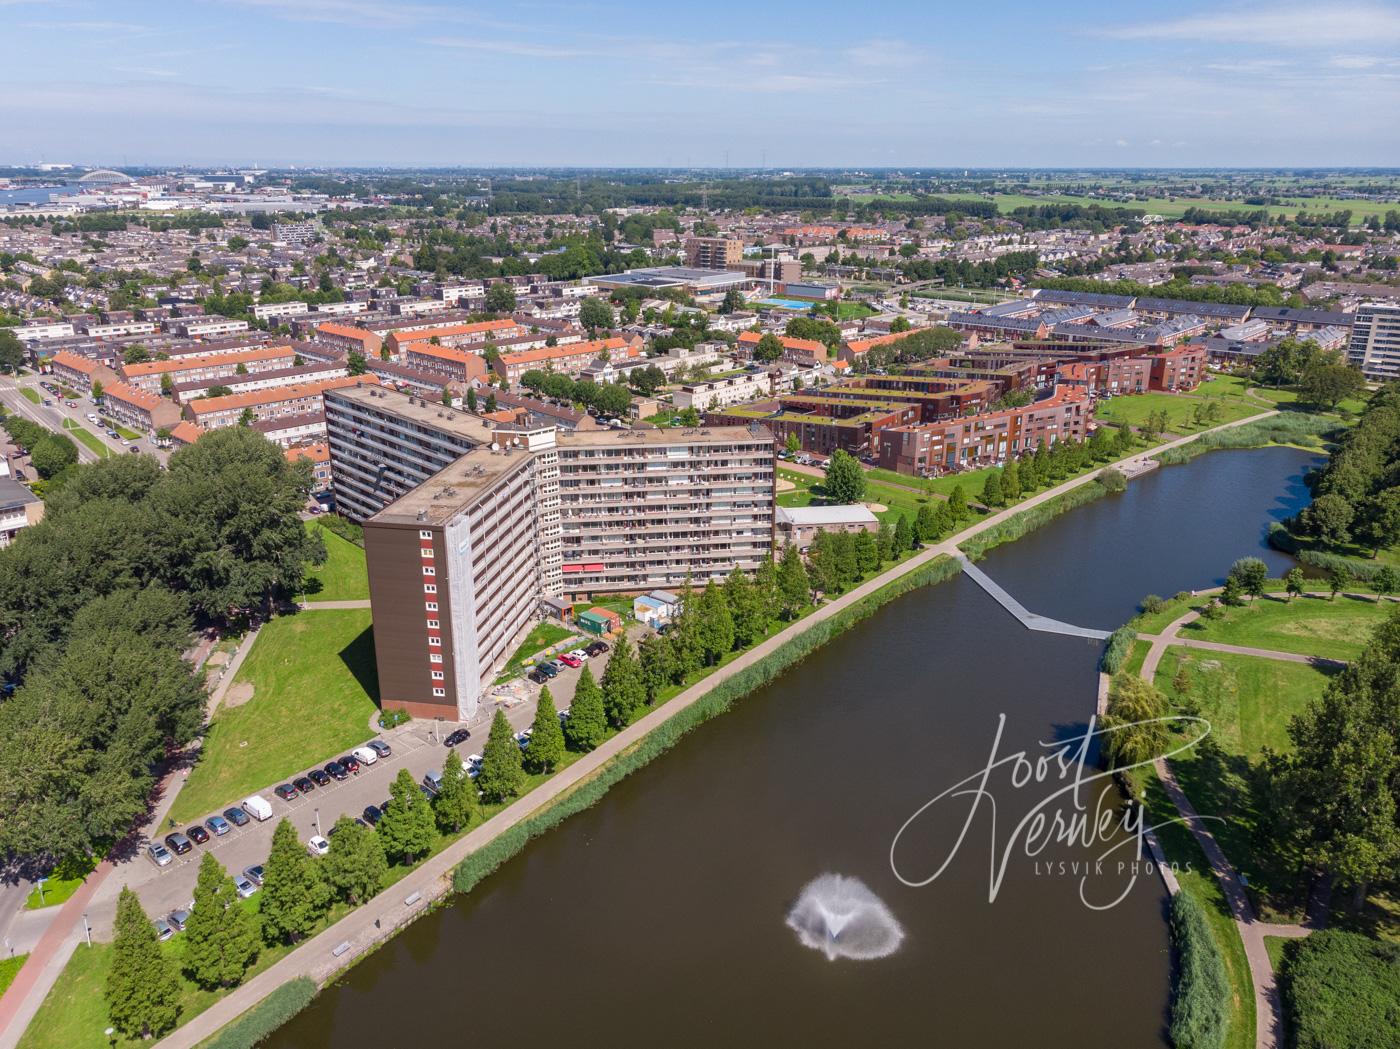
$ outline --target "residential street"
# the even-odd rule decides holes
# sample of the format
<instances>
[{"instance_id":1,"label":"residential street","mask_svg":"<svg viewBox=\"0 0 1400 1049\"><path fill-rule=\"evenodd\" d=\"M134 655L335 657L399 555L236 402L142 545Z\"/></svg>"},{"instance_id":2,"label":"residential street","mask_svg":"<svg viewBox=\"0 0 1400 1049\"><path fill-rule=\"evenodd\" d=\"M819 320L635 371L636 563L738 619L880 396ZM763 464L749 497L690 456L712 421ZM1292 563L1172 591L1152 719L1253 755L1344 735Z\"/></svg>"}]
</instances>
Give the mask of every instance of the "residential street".
<instances>
[{"instance_id":1,"label":"residential street","mask_svg":"<svg viewBox=\"0 0 1400 1049\"><path fill-rule=\"evenodd\" d=\"M78 408L69 408L65 402L40 387L40 381L48 381L48 377L33 374L21 377L0 376L0 401L7 409L58 432L65 432L64 420L68 420L70 425L79 425L95 437L114 454L129 454L132 447L136 447L144 454L153 454L163 463L168 459L169 450L156 447L148 436L123 447L120 439L108 438L103 427L87 419L88 412L99 414L88 396L77 400ZM81 462L93 462L99 457L75 436L74 440ZM34 389L41 397L41 403L37 406L19 391L24 388ZM42 404L43 400L51 401L49 405Z\"/></svg>"}]
</instances>

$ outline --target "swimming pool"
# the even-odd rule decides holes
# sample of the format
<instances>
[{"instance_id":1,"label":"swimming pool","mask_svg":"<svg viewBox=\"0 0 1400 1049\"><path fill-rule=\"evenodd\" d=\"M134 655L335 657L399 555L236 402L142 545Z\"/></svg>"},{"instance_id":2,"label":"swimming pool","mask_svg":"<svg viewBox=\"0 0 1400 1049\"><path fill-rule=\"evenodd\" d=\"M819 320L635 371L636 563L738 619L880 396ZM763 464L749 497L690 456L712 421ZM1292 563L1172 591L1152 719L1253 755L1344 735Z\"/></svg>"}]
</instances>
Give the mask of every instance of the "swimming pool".
<instances>
[{"instance_id":1,"label":"swimming pool","mask_svg":"<svg viewBox=\"0 0 1400 1049\"><path fill-rule=\"evenodd\" d=\"M787 298L769 298L756 302L758 306L798 310L808 310L815 304L814 302Z\"/></svg>"}]
</instances>

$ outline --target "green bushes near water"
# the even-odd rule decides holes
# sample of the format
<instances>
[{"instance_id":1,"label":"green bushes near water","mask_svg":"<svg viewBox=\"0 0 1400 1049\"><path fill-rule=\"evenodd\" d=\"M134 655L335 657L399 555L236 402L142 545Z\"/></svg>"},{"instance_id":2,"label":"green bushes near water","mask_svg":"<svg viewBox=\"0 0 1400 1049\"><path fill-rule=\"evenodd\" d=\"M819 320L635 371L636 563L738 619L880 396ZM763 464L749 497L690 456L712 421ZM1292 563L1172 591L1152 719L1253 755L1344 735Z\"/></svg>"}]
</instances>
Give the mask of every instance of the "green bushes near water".
<instances>
[{"instance_id":1,"label":"green bushes near water","mask_svg":"<svg viewBox=\"0 0 1400 1049\"><path fill-rule=\"evenodd\" d=\"M1040 527L1061 514L1094 501L1109 493L1108 489L1096 479L1094 482L1083 484L1047 501L1013 516L979 533L958 546L973 561L981 560L990 550L1004 543L1016 540Z\"/></svg>"},{"instance_id":2,"label":"green bushes near water","mask_svg":"<svg viewBox=\"0 0 1400 1049\"><path fill-rule=\"evenodd\" d=\"M278 987L262 1001L202 1043L197 1049L252 1049L307 1006L316 994L316 983L304 975Z\"/></svg>"},{"instance_id":3,"label":"green bushes near water","mask_svg":"<svg viewBox=\"0 0 1400 1049\"><path fill-rule=\"evenodd\" d=\"M1105 651L1101 659L1101 670L1111 676L1116 675L1131 651L1132 645L1137 636L1135 631L1126 625L1115 630L1109 637Z\"/></svg>"},{"instance_id":4,"label":"green bushes near water","mask_svg":"<svg viewBox=\"0 0 1400 1049\"><path fill-rule=\"evenodd\" d=\"M1293 1032L1289 1044L1299 1049L1390 1049L1400 1029L1400 944L1377 940L1358 933L1331 929L1314 933L1295 944L1288 945L1282 983L1285 1012Z\"/></svg>"},{"instance_id":5,"label":"green bushes near water","mask_svg":"<svg viewBox=\"0 0 1400 1049\"><path fill-rule=\"evenodd\" d=\"M1315 445L1317 438L1326 437L1338 429L1340 424L1335 417L1297 412L1287 412L1238 426L1203 433L1194 441L1163 451L1155 457L1164 465L1179 465L1211 450L1256 448L1272 444Z\"/></svg>"},{"instance_id":6,"label":"green bushes near water","mask_svg":"<svg viewBox=\"0 0 1400 1049\"><path fill-rule=\"evenodd\" d=\"M464 893L520 851L532 839L595 803L615 784L669 749L686 733L729 708L734 701L771 682L785 670L885 604L910 591L947 580L961 571L959 563L951 557L940 557L887 584L830 618L816 622L758 661L714 687L700 699L656 728L630 749L607 762L597 774L500 835L464 859L454 874L454 890Z\"/></svg>"},{"instance_id":7,"label":"green bushes near water","mask_svg":"<svg viewBox=\"0 0 1400 1049\"><path fill-rule=\"evenodd\" d=\"M1221 1049L1225 1045L1230 1008L1231 989L1222 954L1200 903L1188 892L1178 892L1171 900L1170 928L1177 959L1176 975L1171 1007L1170 1038L1176 1049Z\"/></svg>"}]
</instances>

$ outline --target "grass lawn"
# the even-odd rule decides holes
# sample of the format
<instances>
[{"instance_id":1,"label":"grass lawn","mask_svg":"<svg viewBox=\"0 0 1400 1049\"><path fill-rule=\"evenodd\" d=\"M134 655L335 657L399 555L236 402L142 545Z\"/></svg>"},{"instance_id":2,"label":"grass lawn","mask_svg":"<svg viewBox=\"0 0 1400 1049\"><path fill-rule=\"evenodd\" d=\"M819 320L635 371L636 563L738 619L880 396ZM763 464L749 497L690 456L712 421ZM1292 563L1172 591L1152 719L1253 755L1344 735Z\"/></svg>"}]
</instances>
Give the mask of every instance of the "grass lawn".
<instances>
[{"instance_id":1,"label":"grass lawn","mask_svg":"<svg viewBox=\"0 0 1400 1049\"><path fill-rule=\"evenodd\" d=\"M312 569L308 577L304 597L309 601L361 600L369 598L365 553L362 548L314 522L308 524L308 530L320 534L325 544L328 556L325 564Z\"/></svg>"},{"instance_id":2,"label":"grass lawn","mask_svg":"<svg viewBox=\"0 0 1400 1049\"><path fill-rule=\"evenodd\" d=\"M1324 597L1303 596L1290 601L1280 597L1267 597L1225 610L1223 618L1213 621L1198 619L1183 629L1181 636L1229 644L1344 660L1356 659L1372 631L1400 606L1388 601L1377 603L1369 599L1340 596L1334 600Z\"/></svg>"},{"instance_id":3,"label":"grass lawn","mask_svg":"<svg viewBox=\"0 0 1400 1049\"><path fill-rule=\"evenodd\" d=\"M519 672L525 662L543 649L568 638L575 638L580 636L557 623L543 622L535 626L510 658L497 679L498 683L513 677Z\"/></svg>"},{"instance_id":4,"label":"grass lawn","mask_svg":"<svg viewBox=\"0 0 1400 1049\"><path fill-rule=\"evenodd\" d=\"M887 509L875 512L878 518L895 524L900 514L913 518L924 503L928 502L928 497L917 492L895 487L867 478L865 501L884 505ZM777 504L788 507L814 505L824 505L825 501L821 493L822 479L805 473L779 468L778 476L797 485L795 490L778 493Z\"/></svg>"},{"instance_id":5,"label":"grass lawn","mask_svg":"<svg viewBox=\"0 0 1400 1049\"><path fill-rule=\"evenodd\" d=\"M91 432L77 423L65 418L64 423L64 430L72 437L79 441L100 458L108 457L113 454L109 448Z\"/></svg>"},{"instance_id":6,"label":"grass lawn","mask_svg":"<svg viewBox=\"0 0 1400 1049\"><path fill-rule=\"evenodd\" d=\"M1166 603L1160 611L1151 614L1141 612L1131 620L1129 625L1140 634L1156 634L1166 629L1170 624L1190 610L1201 606L1206 602L1204 598L1192 596L1187 592L1183 598L1173 596L1165 598Z\"/></svg>"},{"instance_id":7,"label":"grass lawn","mask_svg":"<svg viewBox=\"0 0 1400 1049\"><path fill-rule=\"evenodd\" d=\"M28 956L24 954L0 961L0 996L4 993L12 983Z\"/></svg>"},{"instance_id":8,"label":"grass lawn","mask_svg":"<svg viewBox=\"0 0 1400 1049\"><path fill-rule=\"evenodd\" d=\"M44 882L42 895L37 885L26 898L25 909L37 909L60 904L68 900L84 882L87 874L96 866L90 861L80 875L64 877L51 876Z\"/></svg>"},{"instance_id":9,"label":"grass lawn","mask_svg":"<svg viewBox=\"0 0 1400 1049\"><path fill-rule=\"evenodd\" d=\"M1171 432L1184 435L1257 414L1261 408L1243 401L1214 397L1207 401L1200 398L1168 393L1146 393L1120 396L1098 402L1096 416L1099 420L1114 423L1126 423L1137 428L1144 425L1149 415L1158 411L1166 411L1168 418L1168 427ZM1202 403L1215 403L1221 407L1214 421L1204 425L1197 425L1192 418L1195 412Z\"/></svg>"},{"instance_id":10,"label":"grass lawn","mask_svg":"<svg viewBox=\"0 0 1400 1049\"><path fill-rule=\"evenodd\" d=\"M1131 677L1138 677L1151 646L1149 641L1134 640L1129 648L1129 652L1120 669L1120 673L1124 673Z\"/></svg>"},{"instance_id":11,"label":"grass lawn","mask_svg":"<svg viewBox=\"0 0 1400 1049\"><path fill-rule=\"evenodd\" d=\"M28 387L23 387L19 390L22 395L32 403L37 405L41 403L42 397L38 390Z\"/></svg>"},{"instance_id":12,"label":"grass lawn","mask_svg":"<svg viewBox=\"0 0 1400 1049\"><path fill-rule=\"evenodd\" d=\"M1204 652L1174 647L1165 653L1154 682L1181 709L1193 703L1211 724L1210 736L1171 762L1182 786L1201 815L1220 818L1209 827L1232 863L1249 878L1251 893L1265 920L1297 919L1303 900L1299 871L1291 863L1258 851L1256 841L1265 833L1251 772L1265 746L1283 754L1291 750L1287 724L1324 690L1329 674L1311 666L1226 653ZM1178 690L1174 682L1182 669L1184 690Z\"/></svg>"},{"instance_id":13,"label":"grass lawn","mask_svg":"<svg viewBox=\"0 0 1400 1049\"><path fill-rule=\"evenodd\" d=\"M1264 936L1264 945L1270 960L1272 967L1276 973L1280 970L1284 960L1284 950L1292 938L1276 936Z\"/></svg>"},{"instance_id":14,"label":"grass lawn","mask_svg":"<svg viewBox=\"0 0 1400 1049\"><path fill-rule=\"evenodd\" d=\"M198 819L364 742L370 736L369 723L378 699L369 609L306 612L273 620L264 626L233 684L251 683L256 691L247 703L218 711L205 737L201 757L176 799L171 815L178 825Z\"/></svg>"}]
</instances>

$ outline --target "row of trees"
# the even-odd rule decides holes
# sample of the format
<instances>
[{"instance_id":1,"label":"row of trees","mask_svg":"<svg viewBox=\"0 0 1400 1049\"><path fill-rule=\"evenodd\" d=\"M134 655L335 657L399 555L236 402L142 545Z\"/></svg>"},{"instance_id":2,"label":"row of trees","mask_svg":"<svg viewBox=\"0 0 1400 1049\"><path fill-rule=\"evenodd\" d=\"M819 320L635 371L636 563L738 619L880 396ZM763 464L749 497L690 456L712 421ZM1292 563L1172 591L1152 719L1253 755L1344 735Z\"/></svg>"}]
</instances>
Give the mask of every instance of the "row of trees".
<instances>
[{"instance_id":1,"label":"row of trees","mask_svg":"<svg viewBox=\"0 0 1400 1049\"><path fill-rule=\"evenodd\" d=\"M1400 384L1389 383L1374 395L1357 424L1344 434L1323 469L1312 480L1314 500L1291 524L1292 531L1328 546L1343 546L1354 543L1370 549L1373 555L1400 542Z\"/></svg>"},{"instance_id":2,"label":"row of trees","mask_svg":"<svg viewBox=\"0 0 1400 1049\"><path fill-rule=\"evenodd\" d=\"M255 431L228 427L172 454L166 471L150 456L123 456L73 468L48 494L45 520L22 533L0 556L0 671L19 688L0 708L0 850L13 856L57 859L88 856L124 834L145 809L155 764L170 746L184 745L201 729L205 699L203 685L182 656L195 620L220 620L265 606L274 594L299 590L308 565L325 559L324 543L305 530L298 515L310 489L310 474Z\"/></svg>"},{"instance_id":3,"label":"row of trees","mask_svg":"<svg viewBox=\"0 0 1400 1049\"><path fill-rule=\"evenodd\" d=\"M608 415L625 416L631 403L631 394L626 386L618 383L596 383L589 379L575 380L566 374L533 369L521 375L521 385L532 392L558 400L582 405ZM654 385L650 385L651 376L644 377L643 383L653 390L666 378L659 368L652 366L642 371L655 371L660 379Z\"/></svg>"},{"instance_id":4,"label":"row of trees","mask_svg":"<svg viewBox=\"0 0 1400 1049\"><path fill-rule=\"evenodd\" d=\"M28 451L35 471L44 480L54 479L78 462L78 450L73 441L68 437L18 415L8 415L3 422L3 427L16 445Z\"/></svg>"},{"instance_id":5,"label":"row of trees","mask_svg":"<svg viewBox=\"0 0 1400 1049\"><path fill-rule=\"evenodd\" d=\"M1261 353L1253 365L1253 376L1259 382L1271 385L1296 387L1303 402L1330 411L1347 398L1357 396L1365 386L1364 377L1360 371L1349 364L1340 352L1322 349L1315 341L1290 338L1281 340Z\"/></svg>"}]
</instances>

